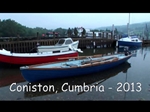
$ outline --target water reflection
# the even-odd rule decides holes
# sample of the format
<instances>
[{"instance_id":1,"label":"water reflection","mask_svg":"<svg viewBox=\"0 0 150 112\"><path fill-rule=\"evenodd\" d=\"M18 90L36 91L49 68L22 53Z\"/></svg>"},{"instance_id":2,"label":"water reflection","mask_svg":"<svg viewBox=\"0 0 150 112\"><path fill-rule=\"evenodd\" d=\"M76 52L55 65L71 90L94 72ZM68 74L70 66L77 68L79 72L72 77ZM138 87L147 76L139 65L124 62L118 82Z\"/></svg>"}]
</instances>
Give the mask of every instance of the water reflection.
<instances>
[{"instance_id":1,"label":"water reflection","mask_svg":"<svg viewBox=\"0 0 150 112\"><path fill-rule=\"evenodd\" d=\"M36 85L36 90L38 90L38 86L39 84L43 86L43 87L45 86L49 87L48 86L52 85L54 86L56 91L45 91L41 89L41 91L35 91L33 93L32 89L29 91L26 90L24 93L24 97L27 98L35 97L40 96L51 94L55 94L57 90L57 93L59 93L63 92L61 87L62 87L63 84L67 82L70 85L68 86L76 85L83 86L83 82L84 83L87 85L96 85L94 86L98 85L104 81L116 75L121 72L126 73L129 68L131 67L130 63L126 62L117 67L110 69L106 71L101 72L87 75L86 76L72 77L60 79L55 79L46 81L42 81L37 83L28 83L27 86L28 88L32 88L33 86L35 87ZM78 95L85 93L83 92L85 91L81 91L76 94ZM35 88L33 89L35 90Z\"/></svg>"},{"instance_id":2,"label":"water reflection","mask_svg":"<svg viewBox=\"0 0 150 112\"><path fill-rule=\"evenodd\" d=\"M125 51L123 50L127 48L132 54L132 57L137 57L138 54L141 54L143 56L143 60L145 60L146 57L148 52L150 51L150 47L149 46L137 47L133 46L135 47L124 47L116 48L116 52L118 53L123 52Z\"/></svg>"},{"instance_id":3,"label":"water reflection","mask_svg":"<svg viewBox=\"0 0 150 112\"><path fill-rule=\"evenodd\" d=\"M85 53L79 53L80 56L86 55L90 55L103 54L114 54L116 52L115 49L116 48L110 47L108 48L103 48L89 49L84 49L83 52Z\"/></svg>"},{"instance_id":4,"label":"water reflection","mask_svg":"<svg viewBox=\"0 0 150 112\"><path fill-rule=\"evenodd\" d=\"M137 55L138 50L142 48L143 47L132 46L134 47L130 47L124 46L126 47L120 47L118 48L117 46L116 51L117 53L124 52L126 50L127 50L133 54L132 57L136 57Z\"/></svg>"},{"instance_id":5,"label":"water reflection","mask_svg":"<svg viewBox=\"0 0 150 112\"><path fill-rule=\"evenodd\" d=\"M150 50L150 47L149 46L145 46L141 48L141 54L143 55L143 59L144 61L147 55Z\"/></svg>"},{"instance_id":6,"label":"water reflection","mask_svg":"<svg viewBox=\"0 0 150 112\"><path fill-rule=\"evenodd\" d=\"M56 89L58 94L52 91L50 92L43 92L45 91L37 92L26 91L16 92L11 92L9 89L10 85L14 82L18 83L18 85L22 86L26 85L29 86L28 82L24 80L20 72L19 68L15 68L7 67L0 68L0 100L42 100L46 99L51 100L100 100L137 100L141 99L148 100L150 99L149 73L150 73L149 65L150 61L150 46L144 46L141 48L136 50L136 56L132 58L131 58L125 63L120 66L110 69L107 71L105 71L84 76L75 77L63 79L58 79L40 82L43 85L54 85ZM67 82L71 85L83 85L84 82L89 85L105 85L106 88L110 86L110 84L113 88L116 88L118 82L122 82L123 83L127 82L132 83L140 82L142 85L142 91L140 92L118 92L117 93L115 89L110 90L106 89L104 93L99 94L99 92L95 92L94 90L91 92L86 92L82 91L78 92L73 92L73 94L69 92L63 92L61 88L62 84L66 83L64 82ZM108 53L112 54L116 52L116 48L97 48L95 49L88 49L82 50L85 52L80 54L81 55L109 54ZM31 83L30 86L36 84L36 85L39 83ZM135 88L136 90L136 86L135 84Z\"/></svg>"},{"instance_id":7,"label":"water reflection","mask_svg":"<svg viewBox=\"0 0 150 112\"><path fill-rule=\"evenodd\" d=\"M19 68L1 68L0 73L0 87L8 86L9 85L14 82L20 83L18 82L24 82L25 81L21 74L21 72L20 72Z\"/></svg>"}]
</instances>

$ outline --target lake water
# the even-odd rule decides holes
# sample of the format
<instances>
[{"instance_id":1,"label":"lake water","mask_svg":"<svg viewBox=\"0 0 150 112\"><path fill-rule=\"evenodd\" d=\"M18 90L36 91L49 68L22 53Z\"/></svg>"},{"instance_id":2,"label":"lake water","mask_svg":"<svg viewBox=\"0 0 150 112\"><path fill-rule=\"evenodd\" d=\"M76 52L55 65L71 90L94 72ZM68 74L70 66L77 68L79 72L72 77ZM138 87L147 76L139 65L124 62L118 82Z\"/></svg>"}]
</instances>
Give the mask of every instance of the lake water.
<instances>
[{"instance_id":1,"label":"lake water","mask_svg":"<svg viewBox=\"0 0 150 112\"><path fill-rule=\"evenodd\" d=\"M137 100L135 101L142 100L150 100L150 46L146 46L141 48L135 49L131 49L135 54L125 63L122 64L114 68L101 72L83 76L67 78L50 80L46 81L42 81L38 83L29 83L23 79L23 78L19 70L19 68L3 67L0 68L0 100L40 100L44 101L42 100L56 101L54 100L62 101L75 100L88 101L92 100L93 101L102 101L107 100L105 101L128 100ZM113 53L122 49L110 48L97 48L95 49L83 49L84 53L79 55L83 55L104 54ZM35 88L34 89L30 89L34 86ZM29 89L25 90L24 87ZM82 91L81 89L82 86Z\"/></svg>"}]
</instances>

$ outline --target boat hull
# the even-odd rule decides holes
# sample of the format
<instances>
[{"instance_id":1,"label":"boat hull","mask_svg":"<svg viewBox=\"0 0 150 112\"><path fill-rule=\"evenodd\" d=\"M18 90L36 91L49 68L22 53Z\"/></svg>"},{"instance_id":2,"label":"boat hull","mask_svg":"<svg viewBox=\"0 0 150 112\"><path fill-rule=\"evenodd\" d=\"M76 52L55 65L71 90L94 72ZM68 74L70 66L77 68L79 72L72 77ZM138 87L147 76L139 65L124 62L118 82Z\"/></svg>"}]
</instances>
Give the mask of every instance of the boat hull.
<instances>
[{"instance_id":1,"label":"boat hull","mask_svg":"<svg viewBox=\"0 0 150 112\"><path fill-rule=\"evenodd\" d=\"M8 55L0 54L0 62L8 64L12 64L21 66L22 65L28 65L37 64L51 62L59 61L58 58L69 57L74 57L78 56L78 52L74 51L69 51L71 52L61 53L56 53L55 55L53 54L54 55L50 54L46 55L41 55L37 53L38 54L34 56L33 57L31 52L31 56L27 55L29 56L17 56L13 55L13 52L12 55Z\"/></svg>"},{"instance_id":2,"label":"boat hull","mask_svg":"<svg viewBox=\"0 0 150 112\"><path fill-rule=\"evenodd\" d=\"M26 69L22 68L20 69L21 71L22 76L29 82L34 82L44 80L59 78L63 78L68 77L77 76L89 74L105 70L119 65L122 63L126 62L131 56L132 55L130 55L123 59L120 59L120 60L109 63L92 66L84 67L79 67L68 69L55 69L51 70L45 69Z\"/></svg>"},{"instance_id":3,"label":"boat hull","mask_svg":"<svg viewBox=\"0 0 150 112\"><path fill-rule=\"evenodd\" d=\"M142 42L135 42L123 41L118 41L118 46L142 46Z\"/></svg>"}]
</instances>

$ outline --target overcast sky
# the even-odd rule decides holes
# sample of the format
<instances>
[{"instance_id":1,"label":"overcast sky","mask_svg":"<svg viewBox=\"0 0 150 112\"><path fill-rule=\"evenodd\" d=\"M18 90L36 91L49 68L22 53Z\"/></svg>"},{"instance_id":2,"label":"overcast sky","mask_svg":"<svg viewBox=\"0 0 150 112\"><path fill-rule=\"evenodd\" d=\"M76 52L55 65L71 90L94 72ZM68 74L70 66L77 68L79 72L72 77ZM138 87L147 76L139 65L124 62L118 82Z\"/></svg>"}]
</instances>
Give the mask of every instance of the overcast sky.
<instances>
[{"instance_id":1,"label":"overcast sky","mask_svg":"<svg viewBox=\"0 0 150 112\"><path fill-rule=\"evenodd\" d=\"M34 28L36 27L40 27L49 29L64 28L68 29L70 26L70 28L79 27L89 28L91 29L108 26L112 26L113 23L115 25L113 26L122 25L127 25L127 24L129 20L129 13L0 13L0 19L2 20L6 19L10 19L14 20L19 23L28 27ZM145 22L150 22L150 13L130 13L130 24L134 23Z\"/></svg>"}]
</instances>

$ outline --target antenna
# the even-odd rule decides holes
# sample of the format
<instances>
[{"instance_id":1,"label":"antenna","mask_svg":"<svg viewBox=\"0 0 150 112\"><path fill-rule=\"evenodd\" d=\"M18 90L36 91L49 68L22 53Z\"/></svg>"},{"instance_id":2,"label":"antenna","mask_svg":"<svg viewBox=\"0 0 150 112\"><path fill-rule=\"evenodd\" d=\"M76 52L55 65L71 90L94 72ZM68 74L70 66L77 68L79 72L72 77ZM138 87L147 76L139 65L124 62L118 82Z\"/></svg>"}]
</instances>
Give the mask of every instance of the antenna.
<instances>
[{"instance_id":1,"label":"antenna","mask_svg":"<svg viewBox=\"0 0 150 112\"><path fill-rule=\"evenodd\" d=\"M130 12L129 14L129 25L130 23Z\"/></svg>"}]
</instances>

